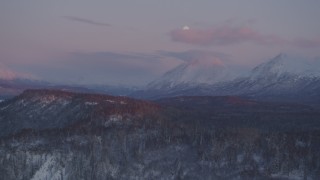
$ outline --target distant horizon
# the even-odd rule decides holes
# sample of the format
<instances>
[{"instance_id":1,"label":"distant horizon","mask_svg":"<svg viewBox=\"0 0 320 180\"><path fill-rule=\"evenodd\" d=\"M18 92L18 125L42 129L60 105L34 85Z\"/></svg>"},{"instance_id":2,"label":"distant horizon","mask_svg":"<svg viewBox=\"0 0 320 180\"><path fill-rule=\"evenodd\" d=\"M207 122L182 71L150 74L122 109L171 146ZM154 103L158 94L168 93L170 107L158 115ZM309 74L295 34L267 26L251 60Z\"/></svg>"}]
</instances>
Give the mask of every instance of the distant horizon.
<instances>
[{"instance_id":1,"label":"distant horizon","mask_svg":"<svg viewBox=\"0 0 320 180\"><path fill-rule=\"evenodd\" d=\"M320 26L318 22L320 1L283 0L257 1L244 0L240 2L231 0L205 1L179 0L173 1L167 0L161 1L138 0L133 2L129 1L122 2L116 1L85 1L71 0L67 2L63 1L41 1L33 0L21 2L7 1L0 2L0 21L1 25L0 36L0 78L8 79L21 78L33 79L62 84L123 85L141 87L158 78L166 72L184 62L194 59L203 59L209 61L218 59L228 65L238 66L244 69L249 69L276 56L280 53L292 54L308 58L320 58Z\"/></svg>"},{"instance_id":2,"label":"distant horizon","mask_svg":"<svg viewBox=\"0 0 320 180\"><path fill-rule=\"evenodd\" d=\"M188 51L180 54L176 52L171 56L182 55L181 59L181 63L180 63L162 74L144 83L140 84L113 83L101 83L79 82L75 82L71 81L69 82L49 80L33 77L27 74L14 74L10 71L1 71L1 65L0 68L0 80L28 80L41 83L48 83L55 86L67 86L92 87L97 86L97 87L101 86L110 87L135 88L142 89L147 87L147 85L157 80L162 78L166 73L173 70L183 64L191 63L195 60L200 61L200 65L202 60L205 63L209 61L205 58L201 59L192 59L188 56L186 58L182 56L188 54ZM317 62L316 65L320 64L320 57L309 58L300 56L296 54L280 53L271 58L267 59L259 64L255 65L247 66L237 64L233 64L230 61L222 62L225 67L225 65L232 70L238 70L233 74L239 74L235 77L244 77L254 69L258 66L268 62L279 56L283 55L288 57L297 59L302 58L301 62L306 60L308 64L312 61ZM193 53L197 51L191 51ZM212 84L209 81L208 84ZM319 72L320 74L320 69Z\"/></svg>"}]
</instances>

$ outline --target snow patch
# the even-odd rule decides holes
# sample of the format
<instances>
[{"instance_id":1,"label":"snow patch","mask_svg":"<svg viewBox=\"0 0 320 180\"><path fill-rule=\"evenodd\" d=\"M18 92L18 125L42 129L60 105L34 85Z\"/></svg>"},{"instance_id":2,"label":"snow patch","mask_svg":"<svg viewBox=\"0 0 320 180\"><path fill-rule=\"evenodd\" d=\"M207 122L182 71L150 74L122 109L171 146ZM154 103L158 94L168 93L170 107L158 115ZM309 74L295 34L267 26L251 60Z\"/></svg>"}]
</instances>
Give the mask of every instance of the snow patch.
<instances>
[{"instance_id":1,"label":"snow patch","mask_svg":"<svg viewBox=\"0 0 320 180\"><path fill-rule=\"evenodd\" d=\"M53 95L49 95L44 97L43 97L40 99L42 104L45 105L49 104L53 102L58 98Z\"/></svg>"},{"instance_id":2,"label":"snow patch","mask_svg":"<svg viewBox=\"0 0 320 180\"><path fill-rule=\"evenodd\" d=\"M3 110L7 109L7 108L11 105L8 105L2 108L0 109Z\"/></svg>"},{"instance_id":3,"label":"snow patch","mask_svg":"<svg viewBox=\"0 0 320 180\"><path fill-rule=\"evenodd\" d=\"M27 104L23 99L19 101L18 104L23 106L27 106L25 105Z\"/></svg>"},{"instance_id":4,"label":"snow patch","mask_svg":"<svg viewBox=\"0 0 320 180\"><path fill-rule=\"evenodd\" d=\"M99 103L95 102L85 102L85 105L94 106L92 105L97 105Z\"/></svg>"},{"instance_id":5,"label":"snow patch","mask_svg":"<svg viewBox=\"0 0 320 180\"><path fill-rule=\"evenodd\" d=\"M121 115L113 115L109 117L109 121L116 122L117 121L121 121L123 119Z\"/></svg>"},{"instance_id":6,"label":"snow patch","mask_svg":"<svg viewBox=\"0 0 320 180\"><path fill-rule=\"evenodd\" d=\"M308 145L304 142L299 140L296 140L295 145L297 147L305 147Z\"/></svg>"},{"instance_id":7,"label":"snow patch","mask_svg":"<svg viewBox=\"0 0 320 180\"><path fill-rule=\"evenodd\" d=\"M65 106L69 104L71 102L67 100L62 100L58 102L63 106Z\"/></svg>"},{"instance_id":8,"label":"snow patch","mask_svg":"<svg viewBox=\"0 0 320 180\"><path fill-rule=\"evenodd\" d=\"M253 154L252 158L253 158L254 161L258 163L262 162L262 157L257 154Z\"/></svg>"},{"instance_id":9,"label":"snow patch","mask_svg":"<svg viewBox=\"0 0 320 180\"><path fill-rule=\"evenodd\" d=\"M105 100L106 102L115 103L115 101L111 100Z\"/></svg>"},{"instance_id":10,"label":"snow patch","mask_svg":"<svg viewBox=\"0 0 320 180\"><path fill-rule=\"evenodd\" d=\"M109 118L105 121L104 125L105 127L109 127L111 124L116 123L117 123L123 120L123 117L120 115L113 115L109 116Z\"/></svg>"},{"instance_id":11,"label":"snow patch","mask_svg":"<svg viewBox=\"0 0 320 180\"><path fill-rule=\"evenodd\" d=\"M51 156L46 159L46 160L36 173L34 175L31 180L42 180L46 179L55 180L61 180L65 175L65 169L60 166L56 161L55 157L53 156Z\"/></svg>"}]
</instances>

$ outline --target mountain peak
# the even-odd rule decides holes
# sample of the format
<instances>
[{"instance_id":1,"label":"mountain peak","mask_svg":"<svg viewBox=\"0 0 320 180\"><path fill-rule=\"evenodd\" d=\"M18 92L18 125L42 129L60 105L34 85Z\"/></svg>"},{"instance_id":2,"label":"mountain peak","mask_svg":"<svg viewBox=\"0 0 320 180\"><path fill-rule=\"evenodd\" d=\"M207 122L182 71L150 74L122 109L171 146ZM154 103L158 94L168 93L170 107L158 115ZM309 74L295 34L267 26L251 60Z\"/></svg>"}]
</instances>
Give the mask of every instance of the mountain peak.
<instances>
[{"instance_id":1,"label":"mountain peak","mask_svg":"<svg viewBox=\"0 0 320 180\"><path fill-rule=\"evenodd\" d=\"M288 56L288 54L286 53L281 52L273 59L280 58L284 58Z\"/></svg>"},{"instance_id":2,"label":"mountain peak","mask_svg":"<svg viewBox=\"0 0 320 180\"><path fill-rule=\"evenodd\" d=\"M227 66L219 59L215 58L216 59L196 59L191 61L185 62L181 64L175 68L167 72L160 78L150 83L148 87L152 89L157 89L170 88L183 85L194 86L201 84L209 84L207 85L213 84L231 79L233 77L231 72Z\"/></svg>"},{"instance_id":3,"label":"mountain peak","mask_svg":"<svg viewBox=\"0 0 320 180\"><path fill-rule=\"evenodd\" d=\"M313 61L307 58L296 56L289 55L284 53L281 53L265 63L259 65L254 68L251 73L251 78L267 78L271 76L274 77L279 77L284 75L288 76L309 77L318 76L320 75L320 71L318 70L312 65Z\"/></svg>"},{"instance_id":4,"label":"mountain peak","mask_svg":"<svg viewBox=\"0 0 320 180\"><path fill-rule=\"evenodd\" d=\"M283 64L285 60L286 62L287 60L290 61L289 55L284 53L279 53L278 55L266 62L266 63L273 64Z\"/></svg>"}]
</instances>

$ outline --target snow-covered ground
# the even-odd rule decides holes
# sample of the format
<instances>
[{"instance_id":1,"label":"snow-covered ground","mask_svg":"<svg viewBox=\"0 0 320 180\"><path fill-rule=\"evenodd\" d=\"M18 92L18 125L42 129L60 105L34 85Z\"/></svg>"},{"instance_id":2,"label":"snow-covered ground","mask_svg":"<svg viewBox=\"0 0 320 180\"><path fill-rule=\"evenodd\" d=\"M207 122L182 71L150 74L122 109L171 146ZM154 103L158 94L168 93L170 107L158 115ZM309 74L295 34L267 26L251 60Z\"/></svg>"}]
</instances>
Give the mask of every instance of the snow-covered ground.
<instances>
[{"instance_id":1,"label":"snow-covered ground","mask_svg":"<svg viewBox=\"0 0 320 180\"><path fill-rule=\"evenodd\" d=\"M51 157L48 157L43 165L38 169L34 175L31 180L43 180L47 179L54 180L59 180L63 179L64 176L65 178L65 169L61 167L60 166L56 161L54 156L49 156Z\"/></svg>"},{"instance_id":2,"label":"snow-covered ground","mask_svg":"<svg viewBox=\"0 0 320 180\"><path fill-rule=\"evenodd\" d=\"M99 103L95 102L85 102L85 105L91 105L89 106L97 105Z\"/></svg>"}]
</instances>

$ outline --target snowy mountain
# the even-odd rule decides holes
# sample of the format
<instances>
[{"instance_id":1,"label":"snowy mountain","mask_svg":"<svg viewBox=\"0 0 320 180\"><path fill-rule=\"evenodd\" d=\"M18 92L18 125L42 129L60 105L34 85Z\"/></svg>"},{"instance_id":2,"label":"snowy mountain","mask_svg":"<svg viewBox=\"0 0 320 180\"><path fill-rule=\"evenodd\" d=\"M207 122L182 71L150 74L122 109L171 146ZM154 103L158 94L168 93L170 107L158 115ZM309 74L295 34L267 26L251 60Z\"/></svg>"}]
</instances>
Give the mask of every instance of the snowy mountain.
<instances>
[{"instance_id":1,"label":"snowy mountain","mask_svg":"<svg viewBox=\"0 0 320 180\"><path fill-rule=\"evenodd\" d=\"M237 79L231 82L224 84L223 87L219 87L218 89L223 90L227 93L248 96L257 98L274 99L272 100L281 99L304 101L316 101L320 102L320 69L317 69L315 63L319 63L315 60L298 57L295 57L283 54L281 54L265 63L260 64L251 71L248 76Z\"/></svg>"},{"instance_id":2,"label":"snowy mountain","mask_svg":"<svg viewBox=\"0 0 320 180\"><path fill-rule=\"evenodd\" d=\"M231 69L220 63L212 63L212 66L200 63L201 65L191 63L186 63L181 65L165 74L161 79L151 83L146 90L132 95L140 98L149 98L154 99L166 97L171 97L185 95L236 95L258 99L270 100L275 101L279 100L294 101L312 101L318 103L320 102L320 71L319 67L320 59L311 59L283 54L280 54L268 61L257 66L245 75L234 76Z\"/></svg>"},{"instance_id":3,"label":"snowy mountain","mask_svg":"<svg viewBox=\"0 0 320 180\"><path fill-rule=\"evenodd\" d=\"M221 61L218 59L197 59L187 62L186 62L167 72L160 78L150 83L147 87L149 89L169 89L174 88L180 86L193 87L197 86L201 84L205 85L209 85L224 81L231 80L234 76L233 72Z\"/></svg>"},{"instance_id":4,"label":"snowy mountain","mask_svg":"<svg viewBox=\"0 0 320 180\"><path fill-rule=\"evenodd\" d=\"M285 54L279 54L279 55L265 63L263 63L259 65L253 69L250 75L250 79L273 78L273 79L278 78L282 76L295 76L298 78L305 78L320 77L320 69L313 65L318 62L317 61L308 59L302 57L298 57L292 56Z\"/></svg>"}]
</instances>

